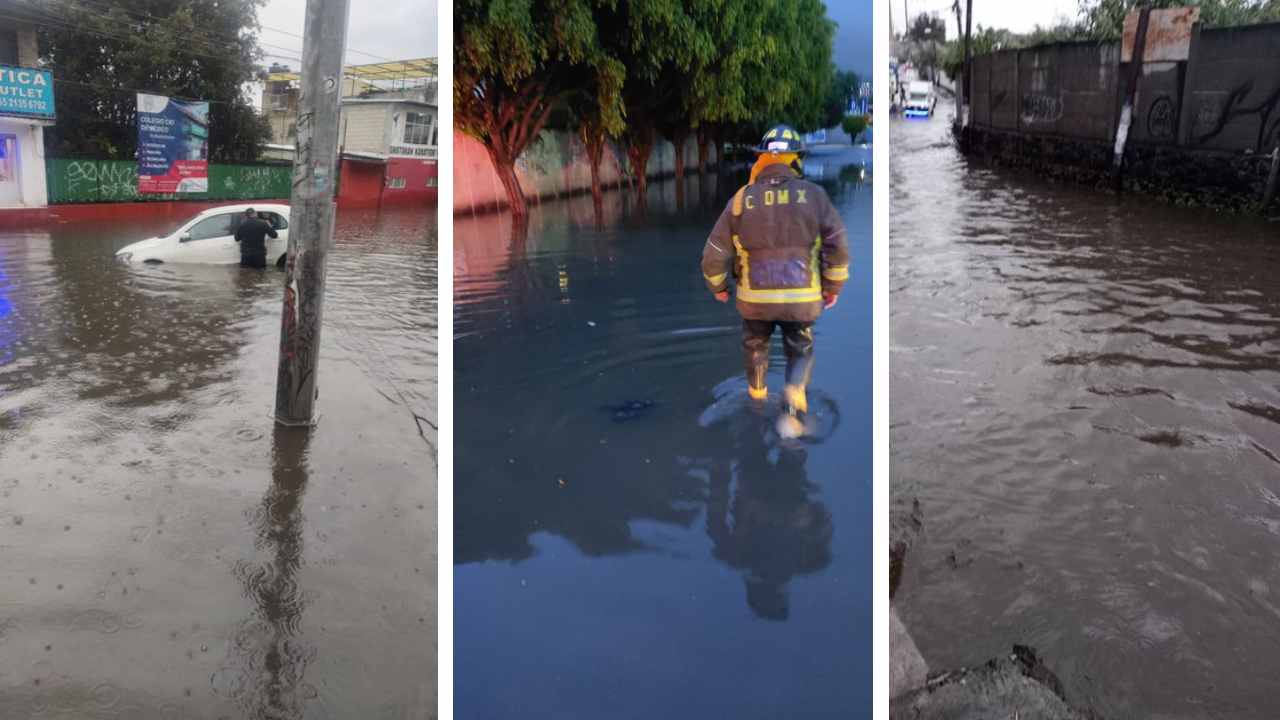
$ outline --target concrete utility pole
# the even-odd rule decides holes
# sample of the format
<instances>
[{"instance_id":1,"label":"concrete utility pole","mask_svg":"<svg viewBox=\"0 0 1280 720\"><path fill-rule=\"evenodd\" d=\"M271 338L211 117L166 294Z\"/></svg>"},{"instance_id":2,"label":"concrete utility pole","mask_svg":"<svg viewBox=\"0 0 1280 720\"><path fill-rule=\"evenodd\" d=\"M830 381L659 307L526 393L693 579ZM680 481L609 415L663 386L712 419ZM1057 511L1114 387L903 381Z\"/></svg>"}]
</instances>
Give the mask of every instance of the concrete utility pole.
<instances>
[{"instance_id":1,"label":"concrete utility pole","mask_svg":"<svg viewBox=\"0 0 1280 720\"><path fill-rule=\"evenodd\" d=\"M962 107L963 111L962 126L967 127L969 123L969 118L971 111L972 65L972 45L971 41L973 0L967 0L965 19L964 42L964 58L963 101Z\"/></svg>"},{"instance_id":2,"label":"concrete utility pole","mask_svg":"<svg viewBox=\"0 0 1280 720\"><path fill-rule=\"evenodd\" d=\"M1143 56L1151 9L1151 4L1148 0L1141 5L1136 32L1135 41L1128 74L1123 106L1117 129L1113 154L1112 179L1116 191L1121 191L1123 183L1123 158L1133 114L1133 107L1142 69Z\"/></svg>"},{"instance_id":3,"label":"concrete utility pole","mask_svg":"<svg viewBox=\"0 0 1280 720\"><path fill-rule=\"evenodd\" d=\"M292 180L291 207L275 411L277 424L295 426L310 424L317 391L316 379L319 355L327 253L333 242L342 70L350 0L307 0L302 60L296 152Z\"/></svg>"}]
</instances>

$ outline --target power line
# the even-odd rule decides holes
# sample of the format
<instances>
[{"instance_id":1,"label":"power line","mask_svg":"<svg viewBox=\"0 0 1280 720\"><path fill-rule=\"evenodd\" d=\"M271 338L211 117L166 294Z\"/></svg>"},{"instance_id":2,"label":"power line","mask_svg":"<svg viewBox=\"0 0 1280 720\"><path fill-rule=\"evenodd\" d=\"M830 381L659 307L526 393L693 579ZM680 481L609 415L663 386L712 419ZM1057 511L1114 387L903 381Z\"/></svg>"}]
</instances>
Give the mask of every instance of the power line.
<instances>
[{"instance_id":1,"label":"power line","mask_svg":"<svg viewBox=\"0 0 1280 720\"><path fill-rule=\"evenodd\" d=\"M381 56L358 49L347 47L346 52L359 54L386 61L394 61L393 59ZM299 39L303 39L302 35L281 29L263 25L260 25L261 29L267 30L291 36Z\"/></svg>"}]
</instances>

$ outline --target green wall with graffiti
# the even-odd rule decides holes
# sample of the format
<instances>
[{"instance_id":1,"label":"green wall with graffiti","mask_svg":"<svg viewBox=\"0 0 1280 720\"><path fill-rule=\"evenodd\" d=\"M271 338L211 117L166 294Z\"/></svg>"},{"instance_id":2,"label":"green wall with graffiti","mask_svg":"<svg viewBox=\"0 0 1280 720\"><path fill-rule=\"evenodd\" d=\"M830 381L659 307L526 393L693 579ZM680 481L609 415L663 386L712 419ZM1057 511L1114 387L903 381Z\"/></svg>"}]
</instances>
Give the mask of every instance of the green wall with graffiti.
<instances>
[{"instance_id":1,"label":"green wall with graffiti","mask_svg":"<svg viewBox=\"0 0 1280 720\"><path fill-rule=\"evenodd\" d=\"M209 191L204 193L160 194L138 194L137 189L137 163L129 160L89 160L45 159L49 204L189 200L285 199L290 196L292 167L287 165L233 165L209 164Z\"/></svg>"}]
</instances>

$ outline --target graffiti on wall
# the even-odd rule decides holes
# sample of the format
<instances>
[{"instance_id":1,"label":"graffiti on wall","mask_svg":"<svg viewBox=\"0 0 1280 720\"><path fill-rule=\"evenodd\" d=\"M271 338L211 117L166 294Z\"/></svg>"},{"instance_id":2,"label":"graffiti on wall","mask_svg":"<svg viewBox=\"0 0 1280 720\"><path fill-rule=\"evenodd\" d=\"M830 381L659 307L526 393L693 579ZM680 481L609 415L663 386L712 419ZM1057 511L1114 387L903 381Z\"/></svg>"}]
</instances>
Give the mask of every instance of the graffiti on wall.
<instances>
[{"instance_id":1,"label":"graffiti on wall","mask_svg":"<svg viewBox=\"0 0 1280 720\"><path fill-rule=\"evenodd\" d=\"M1176 120L1175 103L1169 95L1160 95L1153 100L1146 112L1148 136L1152 139L1166 141L1173 140L1176 133Z\"/></svg>"},{"instance_id":2,"label":"graffiti on wall","mask_svg":"<svg viewBox=\"0 0 1280 720\"><path fill-rule=\"evenodd\" d=\"M1058 122L1063 117L1064 104L1061 97L1057 95L1038 93L1027 93L1022 97L1021 112L1021 119L1024 124L1049 124Z\"/></svg>"},{"instance_id":3,"label":"graffiti on wall","mask_svg":"<svg viewBox=\"0 0 1280 720\"><path fill-rule=\"evenodd\" d=\"M105 200L132 198L137 197L137 164L125 162L102 162L89 160L87 161L72 161L66 168L66 185L68 193L74 197L94 197Z\"/></svg>"},{"instance_id":4,"label":"graffiti on wall","mask_svg":"<svg viewBox=\"0 0 1280 720\"><path fill-rule=\"evenodd\" d=\"M1258 130L1252 150L1261 152L1266 151L1280 141L1280 108L1280 84L1256 103L1246 103L1256 87L1251 79L1225 92L1195 92L1195 110L1192 131L1192 139L1195 144L1204 144L1221 135L1232 123L1254 116L1258 118Z\"/></svg>"}]
</instances>

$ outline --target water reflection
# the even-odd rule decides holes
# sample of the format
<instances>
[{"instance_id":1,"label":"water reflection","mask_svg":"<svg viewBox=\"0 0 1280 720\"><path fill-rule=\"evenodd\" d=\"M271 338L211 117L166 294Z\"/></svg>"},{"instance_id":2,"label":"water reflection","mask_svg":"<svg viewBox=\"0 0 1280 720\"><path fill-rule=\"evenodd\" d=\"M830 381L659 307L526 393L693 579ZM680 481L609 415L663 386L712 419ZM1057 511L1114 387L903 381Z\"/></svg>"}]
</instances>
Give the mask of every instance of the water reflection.
<instances>
[{"instance_id":1,"label":"water reflection","mask_svg":"<svg viewBox=\"0 0 1280 720\"><path fill-rule=\"evenodd\" d=\"M841 717L870 699L869 683L831 678L831 668L860 664L871 651L851 619L865 615L854 587L870 562L860 529L865 527L861 464L841 484L839 469L869 446L869 436L839 424L839 414L870 412L859 378L869 371L870 184L861 182L864 154L831 153L824 183L845 216L861 277L849 285L850 308L819 323L819 353L830 359L811 394L818 437L809 443L783 444L773 430L778 407L754 414L745 400L737 312L706 294L697 261L705 236L746 173L689 175L680 194L674 181L650 184L644 204L631 189L605 193L600 207L587 195L534 205L527 226L517 229L504 213L455 217L455 594L455 690L460 715L501 718L519 715L602 716L625 704L627 717L680 717L786 715L778 698L804 696L812 717ZM699 686L717 688L714 703L667 674L692 672L672 657L697 657ZM775 344L770 383L781 387L781 346ZM592 689L567 691L568 679L585 673ZM766 659L742 648L769 648ZM853 546L834 551L842 534Z\"/></svg>"},{"instance_id":2,"label":"water reflection","mask_svg":"<svg viewBox=\"0 0 1280 720\"><path fill-rule=\"evenodd\" d=\"M241 623L230 645L230 661L212 677L215 691L234 699L250 718L265 720L289 720L304 717L305 702L317 696L316 688L304 682L305 671L315 655L314 647L301 635L301 622L307 601L297 582L297 572L303 564L303 530L305 522L300 506L307 488L309 428L276 427L273 440L272 484L250 518L260 559L238 561L234 573L248 599L254 604L253 615Z\"/></svg>"},{"instance_id":3,"label":"water reflection","mask_svg":"<svg viewBox=\"0 0 1280 720\"><path fill-rule=\"evenodd\" d=\"M706 511L706 530L714 545L713 556L719 561L742 572L748 606L760 618L784 622L790 615L789 583L795 577L821 571L831 563L832 515L816 497L821 489L809 480L806 468L808 449L770 446L766 441L772 430L768 419L748 414L744 422L727 423L731 454L710 460L709 490Z\"/></svg>"}]
</instances>

